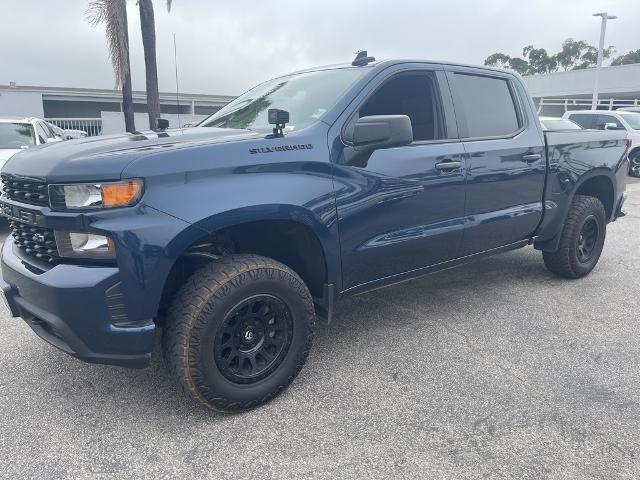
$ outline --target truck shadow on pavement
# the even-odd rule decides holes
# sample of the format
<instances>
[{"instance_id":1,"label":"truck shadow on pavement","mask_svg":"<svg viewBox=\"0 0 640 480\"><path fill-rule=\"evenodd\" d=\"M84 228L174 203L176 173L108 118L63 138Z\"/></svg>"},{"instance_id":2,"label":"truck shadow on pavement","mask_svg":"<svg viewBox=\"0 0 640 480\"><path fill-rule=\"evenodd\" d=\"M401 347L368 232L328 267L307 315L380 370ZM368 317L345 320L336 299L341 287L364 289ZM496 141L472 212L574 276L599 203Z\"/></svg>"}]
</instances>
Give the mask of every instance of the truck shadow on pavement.
<instances>
[{"instance_id":1,"label":"truck shadow on pavement","mask_svg":"<svg viewBox=\"0 0 640 480\"><path fill-rule=\"evenodd\" d=\"M492 303L501 302L507 308L511 302L524 300L513 294L515 290L530 291L537 283L564 282L545 271L540 254L531 248L489 258L467 266L449 270L372 292L352 297L338 304L333 323L329 326L322 320L318 321L316 337L309 361L289 390L273 401L279 403L295 398L297 389L306 388L321 390L324 375L332 375L331 367L348 361L353 349L347 339L358 338L363 345L372 342L384 350L384 341L380 342L380 338L396 329L409 326L419 334L421 329L428 329L432 317L459 322L468 321L467 312L477 307L480 298ZM132 408L144 416L169 415L210 416L211 412L197 406L182 395L164 367L158 341L150 368L136 370L83 363L44 344L32 350L30 362L34 370L46 368L47 382L38 389L52 388L45 396L51 398L61 396L73 399L74 408L95 408L96 396L105 408ZM437 351L439 345L435 342L427 348ZM408 358L412 352L406 352Z\"/></svg>"}]
</instances>

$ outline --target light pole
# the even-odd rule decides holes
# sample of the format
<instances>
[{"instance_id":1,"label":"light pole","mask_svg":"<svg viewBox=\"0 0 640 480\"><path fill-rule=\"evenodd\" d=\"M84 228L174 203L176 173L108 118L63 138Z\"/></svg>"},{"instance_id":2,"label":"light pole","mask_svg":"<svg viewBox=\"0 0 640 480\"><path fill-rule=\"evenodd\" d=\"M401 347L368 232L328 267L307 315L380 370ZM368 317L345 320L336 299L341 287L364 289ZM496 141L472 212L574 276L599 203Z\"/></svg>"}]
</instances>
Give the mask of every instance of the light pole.
<instances>
[{"instance_id":1,"label":"light pole","mask_svg":"<svg viewBox=\"0 0 640 480\"><path fill-rule=\"evenodd\" d=\"M596 110L598 102L599 76L603 58L604 43L605 37L607 20L610 20L618 18L616 16L610 15L606 12L601 12L592 15L601 17L601 28L599 46L597 60L597 64L595 72L595 77L593 94L592 103L592 110Z\"/></svg>"}]
</instances>

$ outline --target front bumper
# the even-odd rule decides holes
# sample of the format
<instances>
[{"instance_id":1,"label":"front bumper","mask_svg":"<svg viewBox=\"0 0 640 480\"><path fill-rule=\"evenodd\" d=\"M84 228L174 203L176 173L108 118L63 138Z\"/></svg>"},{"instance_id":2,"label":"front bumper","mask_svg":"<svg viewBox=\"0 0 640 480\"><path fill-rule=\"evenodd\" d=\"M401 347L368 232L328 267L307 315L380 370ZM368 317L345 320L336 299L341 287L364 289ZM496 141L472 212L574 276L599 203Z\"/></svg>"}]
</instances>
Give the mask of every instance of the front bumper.
<instances>
[{"instance_id":1,"label":"front bumper","mask_svg":"<svg viewBox=\"0 0 640 480\"><path fill-rule=\"evenodd\" d=\"M2 280L0 284L13 316L20 316L44 340L63 351L84 361L137 368L148 366L155 341L155 325L152 320L133 325L119 326L119 318L124 306L118 303L122 301L119 269L114 267L59 264L46 272L35 269L21 257L21 253L9 237L2 248Z\"/></svg>"}]
</instances>

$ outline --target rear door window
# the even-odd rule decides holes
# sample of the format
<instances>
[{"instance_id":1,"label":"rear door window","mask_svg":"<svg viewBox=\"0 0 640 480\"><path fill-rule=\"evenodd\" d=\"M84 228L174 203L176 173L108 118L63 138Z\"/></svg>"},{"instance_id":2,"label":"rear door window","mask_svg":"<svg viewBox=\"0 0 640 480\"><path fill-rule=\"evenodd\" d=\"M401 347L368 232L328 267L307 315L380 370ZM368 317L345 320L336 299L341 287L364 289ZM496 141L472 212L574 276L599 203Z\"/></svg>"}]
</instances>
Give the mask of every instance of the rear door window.
<instances>
[{"instance_id":1,"label":"rear door window","mask_svg":"<svg viewBox=\"0 0 640 480\"><path fill-rule=\"evenodd\" d=\"M594 114L580 114L576 113L574 114L570 114L568 118L581 126L586 129L592 129L596 128L597 118L598 116Z\"/></svg>"},{"instance_id":2,"label":"rear door window","mask_svg":"<svg viewBox=\"0 0 640 480\"><path fill-rule=\"evenodd\" d=\"M619 128L624 128L621 122L615 117L611 115L600 114L596 116L598 117L596 128L604 130L607 123L611 123L615 124Z\"/></svg>"},{"instance_id":3,"label":"rear door window","mask_svg":"<svg viewBox=\"0 0 640 480\"><path fill-rule=\"evenodd\" d=\"M453 86L456 112L461 128L461 135L466 138L493 137L502 137L511 135L518 131L523 125L516 100L515 94L508 80L504 78L462 73L453 73Z\"/></svg>"}]
</instances>

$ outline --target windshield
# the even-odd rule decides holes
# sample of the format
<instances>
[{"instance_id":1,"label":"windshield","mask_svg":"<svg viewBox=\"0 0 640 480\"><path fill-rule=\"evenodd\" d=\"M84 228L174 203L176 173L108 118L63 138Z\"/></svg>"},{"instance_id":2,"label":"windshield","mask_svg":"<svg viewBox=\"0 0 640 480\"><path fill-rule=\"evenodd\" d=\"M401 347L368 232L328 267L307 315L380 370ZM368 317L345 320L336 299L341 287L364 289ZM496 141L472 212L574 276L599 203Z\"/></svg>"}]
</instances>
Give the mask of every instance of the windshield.
<instances>
[{"instance_id":1,"label":"windshield","mask_svg":"<svg viewBox=\"0 0 640 480\"><path fill-rule=\"evenodd\" d=\"M0 149L18 149L30 146L35 145L35 137L33 128L30 124L20 123L6 123L0 122Z\"/></svg>"},{"instance_id":2,"label":"windshield","mask_svg":"<svg viewBox=\"0 0 640 480\"><path fill-rule=\"evenodd\" d=\"M620 112L620 114L623 118L629 125L632 128L636 130L640 130L640 113L624 113L624 114Z\"/></svg>"},{"instance_id":3,"label":"windshield","mask_svg":"<svg viewBox=\"0 0 640 480\"><path fill-rule=\"evenodd\" d=\"M561 119L544 119L540 121L547 130L572 130L583 129L579 125L572 121L567 119Z\"/></svg>"},{"instance_id":4,"label":"windshield","mask_svg":"<svg viewBox=\"0 0 640 480\"><path fill-rule=\"evenodd\" d=\"M288 111L290 115L290 122L287 126L288 130L299 130L309 126L321 119L328 109L335 104L338 99L352 83L362 76L366 69L360 68L345 68L303 73L271 80L256 87L236 99L207 119L198 126L255 130L262 131L271 131L273 127L268 121L268 109L275 108Z\"/></svg>"}]
</instances>

